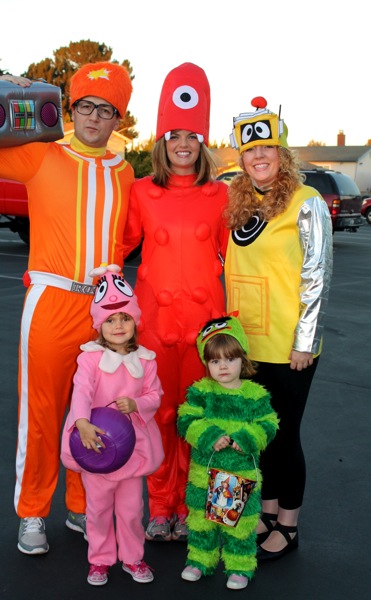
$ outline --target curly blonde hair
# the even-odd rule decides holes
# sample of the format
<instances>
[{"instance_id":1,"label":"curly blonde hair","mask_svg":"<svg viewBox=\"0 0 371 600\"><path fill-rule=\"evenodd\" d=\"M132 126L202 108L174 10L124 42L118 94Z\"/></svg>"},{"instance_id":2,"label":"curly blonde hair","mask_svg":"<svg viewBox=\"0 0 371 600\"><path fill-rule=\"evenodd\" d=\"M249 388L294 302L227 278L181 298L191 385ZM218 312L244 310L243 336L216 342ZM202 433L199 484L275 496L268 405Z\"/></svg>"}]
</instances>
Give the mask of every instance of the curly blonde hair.
<instances>
[{"instance_id":1,"label":"curly blonde hair","mask_svg":"<svg viewBox=\"0 0 371 600\"><path fill-rule=\"evenodd\" d=\"M278 151L280 162L278 176L271 189L265 193L261 201L257 196L251 179L244 169L243 163L241 154L240 161L240 166L243 170L242 173L234 177L229 187L228 194L228 202L225 212L225 216L227 227L233 230L237 230L243 227L250 219L254 214L259 213L260 217L266 221L269 221L286 210L294 192L303 182L303 177L300 173L299 168L299 160L296 154L290 149L279 146Z\"/></svg>"},{"instance_id":2,"label":"curly blonde hair","mask_svg":"<svg viewBox=\"0 0 371 600\"><path fill-rule=\"evenodd\" d=\"M167 155L165 138L161 137L155 144L152 151L153 183L161 187L167 187L169 179L172 173L170 162ZM210 151L204 143L201 142L200 153L195 164L195 170L197 174L197 177L194 185L202 186L206 183L215 179L217 172L216 164Z\"/></svg>"}]
</instances>

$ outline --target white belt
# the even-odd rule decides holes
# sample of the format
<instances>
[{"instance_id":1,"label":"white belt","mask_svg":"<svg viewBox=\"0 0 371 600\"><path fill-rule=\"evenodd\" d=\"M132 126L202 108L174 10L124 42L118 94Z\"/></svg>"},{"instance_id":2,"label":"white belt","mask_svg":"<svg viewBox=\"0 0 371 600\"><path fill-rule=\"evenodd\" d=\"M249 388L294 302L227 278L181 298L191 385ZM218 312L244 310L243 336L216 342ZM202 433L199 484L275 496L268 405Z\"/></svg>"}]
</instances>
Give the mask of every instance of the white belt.
<instances>
[{"instance_id":1,"label":"white belt","mask_svg":"<svg viewBox=\"0 0 371 600\"><path fill-rule=\"evenodd\" d=\"M29 274L32 284L40 284L59 288L64 290L73 292L81 294L94 295L96 288L96 286L78 282L69 279L55 274L43 272L35 271L29 271Z\"/></svg>"}]
</instances>

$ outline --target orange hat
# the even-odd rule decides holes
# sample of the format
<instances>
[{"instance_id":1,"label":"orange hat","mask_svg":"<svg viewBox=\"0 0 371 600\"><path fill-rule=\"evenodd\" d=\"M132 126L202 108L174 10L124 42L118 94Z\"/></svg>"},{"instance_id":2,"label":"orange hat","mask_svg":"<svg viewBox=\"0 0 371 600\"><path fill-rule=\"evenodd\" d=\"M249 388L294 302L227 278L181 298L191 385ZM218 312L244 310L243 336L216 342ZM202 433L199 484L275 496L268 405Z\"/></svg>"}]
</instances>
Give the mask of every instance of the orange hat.
<instances>
[{"instance_id":1,"label":"orange hat","mask_svg":"<svg viewBox=\"0 0 371 600\"><path fill-rule=\"evenodd\" d=\"M87 96L93 96L101 98L114 106L118 111L121 117L125 115L132 91L132 84L127 70L121 65L108 62L98 62L84 65L76 72L71 79L70 90L70 100L72 105L78 100Z\"/></svg>"},{"instance_id":2,"label":"orange hat","mask_svg":"<svg viewBox=\"0 0 371 600\"><path fill-rule=\"evenodd\" d=\"M169 72L165 79L162 89L159 102L156 135L156 141L163 136L167 136L172 130L181 129L197 133L200 141L208 145L209 137L210 107L210 86L206 75L203 69L192 63L184 63Z\"/></svg>"}]
</instances>

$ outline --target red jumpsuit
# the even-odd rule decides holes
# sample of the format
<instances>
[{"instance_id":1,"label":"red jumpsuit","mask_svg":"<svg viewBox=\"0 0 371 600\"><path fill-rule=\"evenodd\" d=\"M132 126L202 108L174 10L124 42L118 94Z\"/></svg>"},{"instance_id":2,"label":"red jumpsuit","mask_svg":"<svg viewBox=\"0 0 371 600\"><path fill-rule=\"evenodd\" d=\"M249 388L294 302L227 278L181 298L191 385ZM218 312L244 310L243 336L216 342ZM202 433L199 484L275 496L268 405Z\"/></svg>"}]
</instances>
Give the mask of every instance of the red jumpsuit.
<instances>
[{"instance_id":1,"label":"red jumpsuit","mask_svg":"<svg viewBox=\"0 0 371 600\"><path fill-rule=\"evenodd\" d=\"M88 275L90 270L103 262L123 264L123 232L126 219L129 190L134 179L132 167L119 156L105 150L84 147L72 140L71 145L63 145L56 143L34 143L0 150L0 176L24 182L28 190L30 223L30 251L28 268L32 283L27 292L22 316L19 371L19 425L16 470L15 508L20 518L34 516L47 517L59 472L60 437L61 427L72 389L72 381L81 344L97 336L91 325L90 307L92 298L92 280ZM85 497L79 474L68 471L66 501L69 511L85 513Z\"/></svg>"},{"instance_id":2,"label":"red jumpsuit","mask_svg":"<svg viewBox=\"0 0 371 600\"><path fill-rule=\"evenodd\" d=\"M172 175L166 189L153 184L151 177L136 181L131 190L128 218L124 238L126 256L144 238L142 250L142 262L138 269L135 290L142 313L142 318L139 339L141 344L155 352L159 375L164 392L160 407L155 417L161 431L165 458L160 468L147 478L150 518L161 516L170 518L175 514L188 514L185 502L185 489L187 480L189 456L188 446L177 434L176 422L178 405L184 401L186 388L206 373L197 353L195 342L199 330L206 321L223 313L225 309L224 287L221 278L223 270L220 256L224 257L228 238L222 215L227 199L227 186L220 182L207 183L203 186L193 186L197 175Z\"/></svg>"}]
</instances>

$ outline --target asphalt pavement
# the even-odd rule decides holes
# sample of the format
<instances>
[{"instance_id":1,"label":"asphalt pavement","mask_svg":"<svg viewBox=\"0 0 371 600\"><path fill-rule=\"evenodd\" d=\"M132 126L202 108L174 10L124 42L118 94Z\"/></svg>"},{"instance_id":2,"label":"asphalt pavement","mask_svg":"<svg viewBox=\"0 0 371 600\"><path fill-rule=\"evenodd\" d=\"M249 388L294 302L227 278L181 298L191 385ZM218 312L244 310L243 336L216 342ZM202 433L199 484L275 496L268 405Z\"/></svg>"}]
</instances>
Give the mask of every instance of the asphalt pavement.
<instances>
[{"instance_id":1,"label":"asphalt pavement","mask_svg":"<svg viewBox=\"0 0 371 600\"><path fill-rule=\"evenodd\" d=\"M155 582L145 585L136 583L117 565L111 569L108 585L95 589L87 583L87 545L82 535L65 527L66 511L64 504L64 473L62 468L50 515L46 521L50 552L45 556L25 556L17 550L18 518L14 512L13 499L17 420L17 352L20 320L24 293L22 275L27 267L27 248L15 234L0 228L0 354L1 358L0 385L1 392L0 411L1 450L0 459L0 558L1 562L0 597L15 600L83 600L88 597L113 600L150 598L157 600L168 598L203 600L229 598L235 594L257 600L344 600L350 597L359 600L368 600L371 596L370 529L370 420L371 414L370 367L371 227L365 224L357 233L343 232L334 234L334 272L325 325L324 349L312 387L302 427L302 434L307 463L307 487L300 523L300 548L278 561L262 564L248 588L242 591L226 590L222 566L215 575L193 583L183 581L180 577L186 554L186 544L177 542L161 543L146 542L145 561L154 568ZM125 266L125 276L134 284L138 259Z\"/></svg>"}]
</instances>

